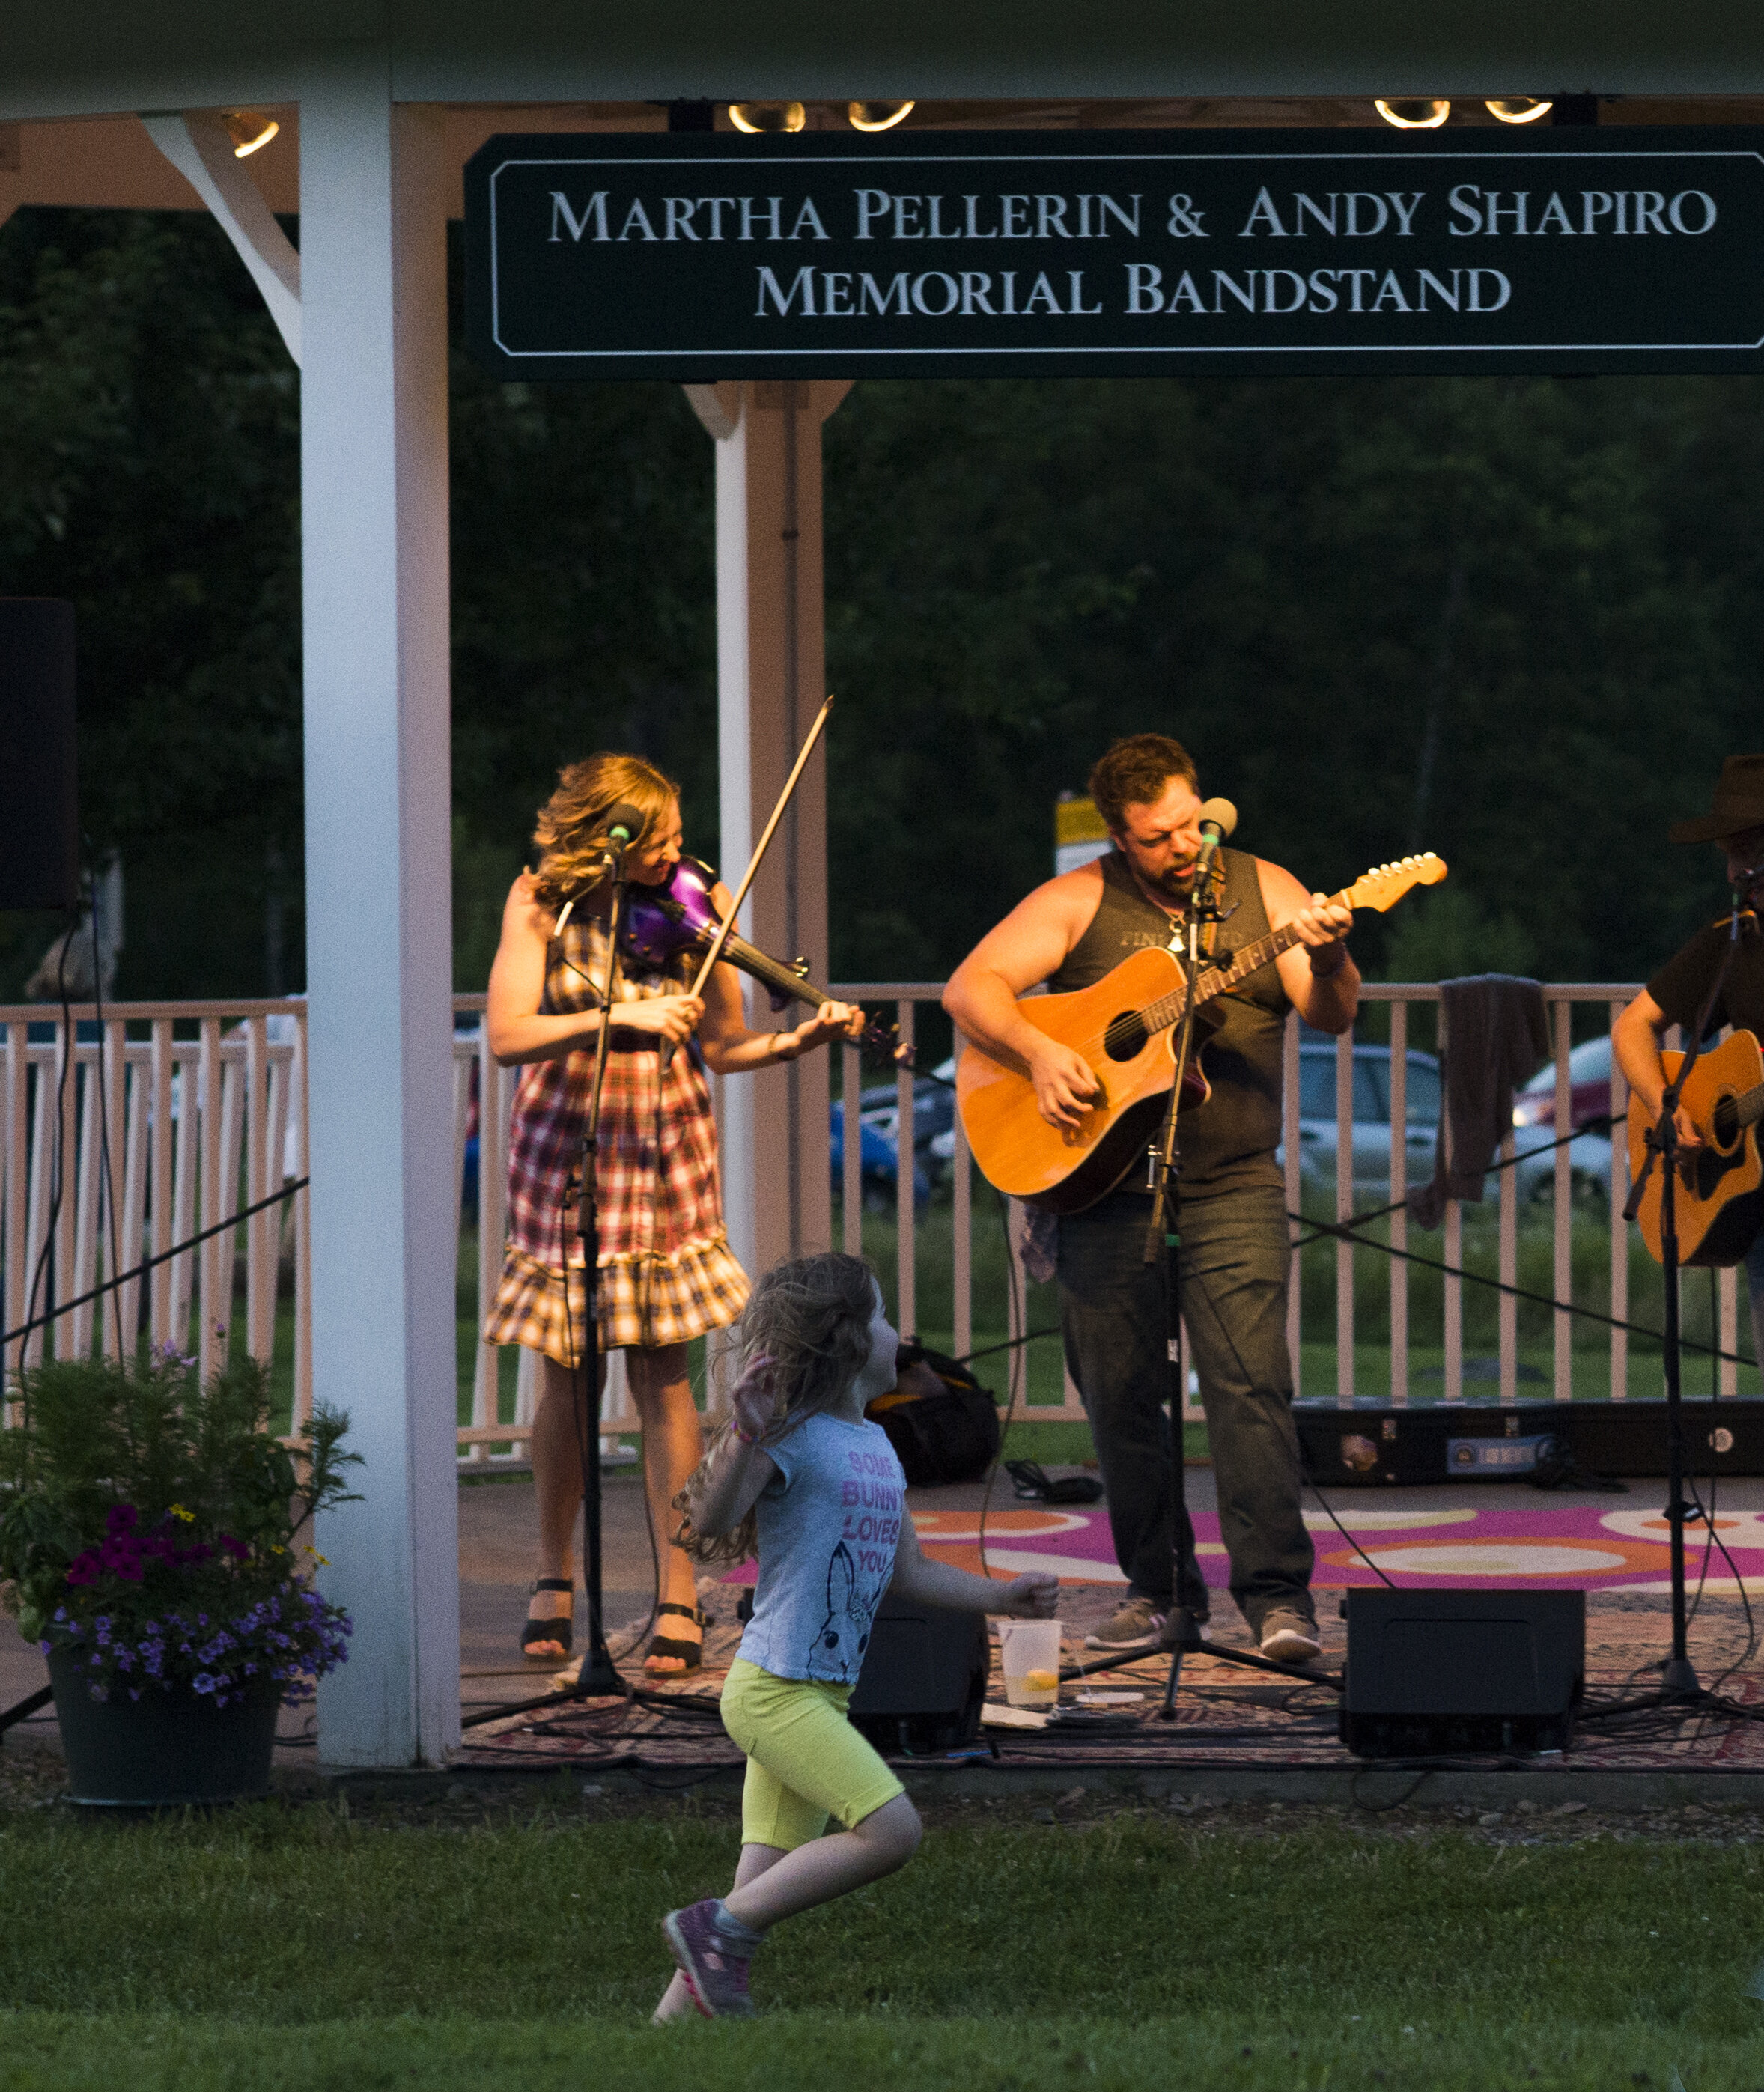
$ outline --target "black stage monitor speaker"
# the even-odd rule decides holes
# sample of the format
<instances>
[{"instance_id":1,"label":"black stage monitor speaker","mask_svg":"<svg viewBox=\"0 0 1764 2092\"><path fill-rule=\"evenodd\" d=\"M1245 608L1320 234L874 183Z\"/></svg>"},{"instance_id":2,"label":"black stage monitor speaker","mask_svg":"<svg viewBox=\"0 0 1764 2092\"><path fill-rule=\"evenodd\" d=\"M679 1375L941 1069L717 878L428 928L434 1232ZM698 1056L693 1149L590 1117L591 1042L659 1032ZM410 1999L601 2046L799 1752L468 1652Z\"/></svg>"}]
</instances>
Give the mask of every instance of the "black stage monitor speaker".
<instances>
[{"instance_id":1,"label":"black stage monitor speaker","mask_svg":"<svg viewBox=\"0 0 1764 2092\"><path fill-rule=\"evenodd\" d=\"M0 598L0 909L70 909L77 904L79 887L75 704L75 619L71 603L49 599Z\"/></svg>"},{"instance_id":2,"label":"black stage monitor speaker","mask_svg":"<svg viewBox=\"0 0 1764 2092\"><path fill-rule=\"evenodd\" d=\"M1355 1588L1345 1594L1348 1657L1341 1718L1341 1740L1357 1756L1376 1757L1564 1749L1585 1684L1585 1593L1579 1591Z\"/></svg>"},{"instance_id":3,"label":"black stage monitor speaker","mask_svg":"<svg viewBox=\"0 0 1764 2092\"><path fill-rule=\"evenodd\" d=\"M989 1671L989 1654L984 1619L978 1616L884 1597L875 1619L861 1673L849 1703L848 1718L878 1750L925 1756L961 1748L977 1740Z\"/></svg>"}]
</instances>

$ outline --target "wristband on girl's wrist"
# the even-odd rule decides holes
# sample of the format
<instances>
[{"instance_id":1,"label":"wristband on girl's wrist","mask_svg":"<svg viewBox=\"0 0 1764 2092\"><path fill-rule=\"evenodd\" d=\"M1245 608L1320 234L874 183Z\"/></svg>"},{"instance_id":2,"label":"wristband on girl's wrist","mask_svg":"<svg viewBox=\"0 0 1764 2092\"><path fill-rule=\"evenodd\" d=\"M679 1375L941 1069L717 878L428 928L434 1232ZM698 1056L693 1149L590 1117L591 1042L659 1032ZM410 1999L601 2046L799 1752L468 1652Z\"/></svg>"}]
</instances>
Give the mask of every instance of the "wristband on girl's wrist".
<instances>
[{"instance_id":1,"label":"wristband on girl's wrist","mask_svg":"<svg viewBox=\"0 0 1764 2092\"><path fill-rule=\"evenodd\" d=\"M740 1442L750 1447L758 1444L759 1433L750 1434L744 1431L737 1423L732 1422L730 1428L731 1435Z\"/></svg>"}]
</instances>

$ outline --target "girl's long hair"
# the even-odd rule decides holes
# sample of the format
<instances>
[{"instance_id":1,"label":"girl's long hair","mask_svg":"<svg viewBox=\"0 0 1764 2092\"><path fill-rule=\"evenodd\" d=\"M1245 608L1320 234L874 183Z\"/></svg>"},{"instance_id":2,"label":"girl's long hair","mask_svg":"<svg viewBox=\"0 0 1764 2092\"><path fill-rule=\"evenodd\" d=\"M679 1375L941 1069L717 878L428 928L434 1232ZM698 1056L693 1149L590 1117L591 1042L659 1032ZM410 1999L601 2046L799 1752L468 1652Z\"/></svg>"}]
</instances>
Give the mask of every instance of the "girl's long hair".
<instances>
[{"instance_id":1,"label":"girl's long hair","mask_svg":"<svg viewBox=\"0 0 1764 2092\"><path fill-rule=\"evenodd\" d=\"M759 1442L772 1445L841 1398L869 1357L869 1330L876 1300L874 1273L866 1260L840 1252L827 1252L782 1262L761 1277L734 1332L736 1340L726 1362L734 1378L761 1355L771 1358L776 1393L773 1416ZM672 1542L705 1567L732 1567L754 1555L758 1514L754 1509L728 1534L711 1537L698 1532L692 1523L711 1460L729 1433L732 1420L726 1416L711 1430L706 1457L672 1502L683 1517Z\"/></svg>"},{"instance_id":2,"label":"girl's long hair","mask_svg":"<svg viewBox=\"0 0 1764 2092\"><path fill-rule=\"evenodd\" d=\"M580 889L599 863L606 813L623 801L642 812L645 823L633 846L649 839L679 795L677 784L657 767L639 757L599 752L562 769L558 786L538 815L534 840L541 854L533 884L534 898L554 913L569 895Z\"/></svg>"}]
</instances>

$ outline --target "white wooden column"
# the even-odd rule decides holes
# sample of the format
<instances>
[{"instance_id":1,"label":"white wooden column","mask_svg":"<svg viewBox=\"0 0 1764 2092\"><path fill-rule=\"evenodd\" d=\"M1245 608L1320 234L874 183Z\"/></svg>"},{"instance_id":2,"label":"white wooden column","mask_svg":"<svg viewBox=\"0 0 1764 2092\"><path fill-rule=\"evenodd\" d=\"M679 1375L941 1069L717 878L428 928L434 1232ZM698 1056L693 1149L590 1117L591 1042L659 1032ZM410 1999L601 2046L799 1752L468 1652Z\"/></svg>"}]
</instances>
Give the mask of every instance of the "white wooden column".
<instances>
[{"instance_id":1,"label":"white wooden column","mask_svg":"<svg viewBox=\"0 0 1764 2092\"><path fill-rule=\"evenodd\" d=\"M319 1757L330 1765L387 1767L440 1760L459 1737L454 1265L456 1191L450 1184L452 1066L445 177L439 117L391 106L383 51L314 76L301 102L302 441L305 795L314 1396L350 1412L361 1500L322 1520L323 1588L354 1615L349 1662L320 1688Z\"/></svg>"},{"instance_id":2,"label":"white wooden column","mask_svg":"<svg viewBox=\"0 0 1764 2092\"><path fill-rule=\"evenodd\" d=\"M696 412L716 440L716 542L721 870L732 888L738 879L825 694L820 426L850 390L848 382L735 383L687 388ZM831 1057L819 1052L795 1064L725 1083L721 1141L724 1207L733 1252L752 1276L785 1256L832 1247L828 1151ZM824 741L806 769L744 910L743 935L786 963L802 956L822 985L828 977ZM751 1022L785 1027L801 1020L803 1005L773 1019L763 989L746 983ZM841 732L837 704L827 734Z\"/></svg>"}]
</instances>

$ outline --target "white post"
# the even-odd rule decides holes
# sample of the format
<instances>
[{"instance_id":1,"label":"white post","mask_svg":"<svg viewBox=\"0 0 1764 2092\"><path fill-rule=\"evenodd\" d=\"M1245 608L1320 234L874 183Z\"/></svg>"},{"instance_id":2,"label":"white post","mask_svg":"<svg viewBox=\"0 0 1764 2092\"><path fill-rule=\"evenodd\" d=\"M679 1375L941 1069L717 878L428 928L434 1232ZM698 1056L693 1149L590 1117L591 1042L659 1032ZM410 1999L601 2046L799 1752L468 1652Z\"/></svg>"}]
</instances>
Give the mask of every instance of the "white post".
<instances>
[{"instance_id":1,"label":"white post","mask_svg":"<svg viewBox=\"0 0 1764 2092\"><path fill-rule=\"evenodd\" d=\"M844 381L689 387L693 406L716 442L716 559L718 610L720 802L722 869L732 887L739 877L824 694L820 426L850 390ZM827 1158L830 1083L828 1056L817 1052L801 1062L726 1083L720 1137L724 1208L733 1252L752 1275L786 1256L832 1247L831 1195ZM825 834L825 743L812 757L744 910L743 935L787 963L802 955L824 983L828 957ZM759 1023L772 1022L760 990L748 996ZM837 707L827 732L840 732ZM794 1024L802 1009L777 1020Z\"/></svg>"},{"instance_id":2,"label":"white post","mask_svg":"<svg viewBox=\"0 0 1764 2092\"><path fill-rule=\"evenodd\" d=\"M442 1761L459 1735L453 1196L451 1191L451 990L445 175L439 119L391 105L383 54L316 74L301 104L302 471L313 1363L316 1398L350 1411L361 1498L321 1522L325 1588L354 1619L350 1661L320 1689L320 1757L329 1764L386 1767Z\"/></svg>"}]
</instances>

